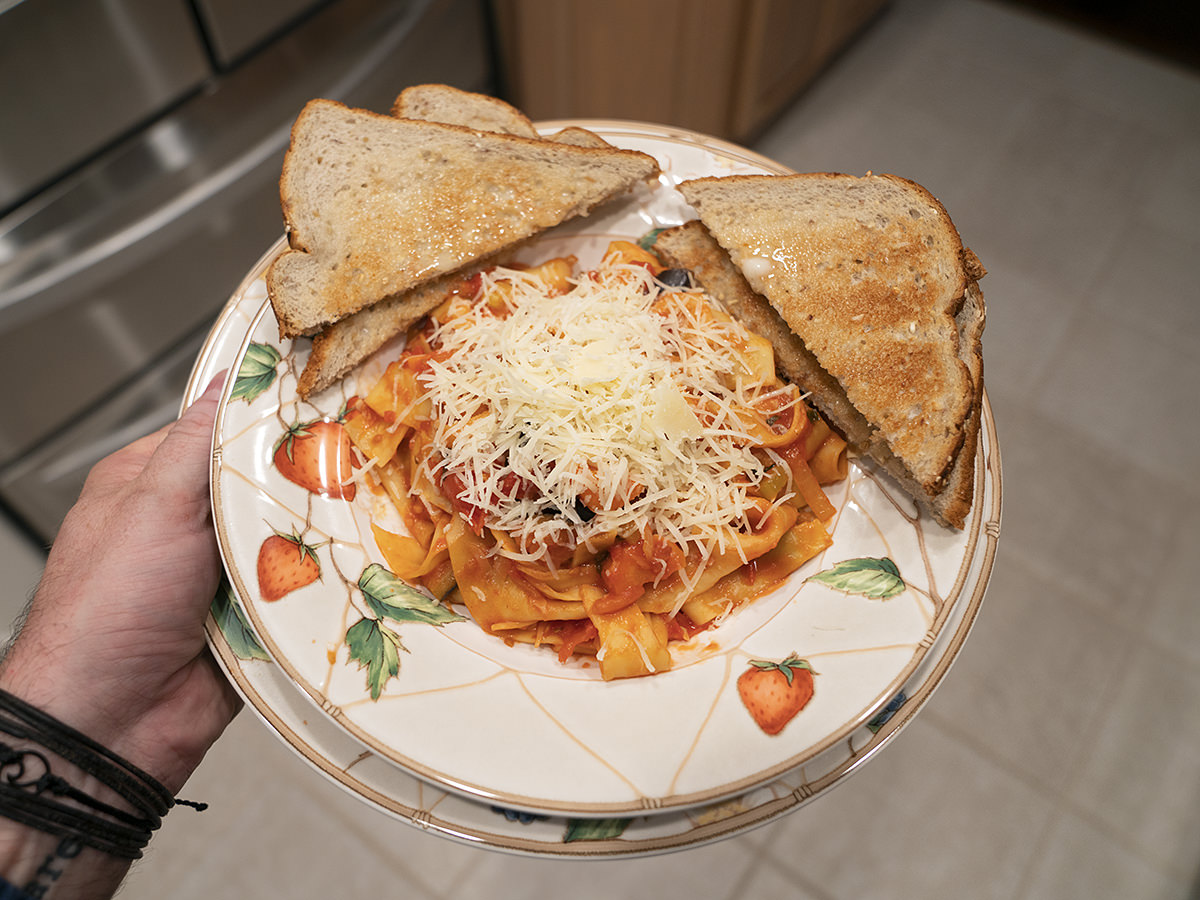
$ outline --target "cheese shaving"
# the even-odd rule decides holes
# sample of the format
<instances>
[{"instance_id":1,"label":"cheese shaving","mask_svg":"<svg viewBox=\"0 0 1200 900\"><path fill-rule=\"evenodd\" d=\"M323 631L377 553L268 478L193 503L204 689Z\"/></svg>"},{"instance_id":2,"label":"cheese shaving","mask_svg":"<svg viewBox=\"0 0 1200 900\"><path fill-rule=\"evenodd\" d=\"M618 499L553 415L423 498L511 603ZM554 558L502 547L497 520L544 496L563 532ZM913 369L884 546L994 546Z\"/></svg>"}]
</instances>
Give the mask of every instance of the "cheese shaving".
<instances>
[{"instance_id":1,"label":"cheese shaving","mask_svg":"<svg viewBox=\"0 0 1200 900\"><path fill-rule=\"evenodd\" d=\"M476 303L455 303L429 340L438 353L421 380L435 415L430 474L453 474L463 487L458 499L482 511L486 525L513 537L498 551L520 559L546 559L548 545L587 546L605 536L657 533L706 558L729 542L736 531L751 531L752 493L770 463L756 455L739 411L748 408L746 338L743 326L723 315L701 314L698 304L714 302L695 291L660 292L660 286L644 267L618 263L574 279L567 294L551 295L540 280L518 270L496 269L486 275ZM498 314L492 292L505 304Z\"/></svg>"}]
</instances>

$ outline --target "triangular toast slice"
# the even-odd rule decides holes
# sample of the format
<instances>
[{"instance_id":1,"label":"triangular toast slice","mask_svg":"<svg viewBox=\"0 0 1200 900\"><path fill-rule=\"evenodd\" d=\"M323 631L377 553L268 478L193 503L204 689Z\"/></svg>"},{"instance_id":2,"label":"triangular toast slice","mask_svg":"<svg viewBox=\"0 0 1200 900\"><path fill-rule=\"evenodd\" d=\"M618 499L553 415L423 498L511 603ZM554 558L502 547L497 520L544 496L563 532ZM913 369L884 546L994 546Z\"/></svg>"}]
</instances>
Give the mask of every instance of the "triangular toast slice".
<instances>
[{"instance_id":1,"label":"triangular toast slice","mask_svg":"<svg viewBox=\"0 0 1200 900\"><path fill-rule=\"evenodd\" d=\"M441 276L403 293L393 295L323 328L314 336L311 350L298 384L299 396L306 397L325 389L435 308L453 287L489 265L503 261L507 249L458 271ZM498 99L437 84L413 86L402 92L393 105L393 115L439 121L483 131L493 131L521 136L536 132L523 113ZM578 127L568 127L547 139L587 147L610 147L608 143L594 133Z\"/></svg>"},{"instance_id":2,"label":"triangular toast slice","mask_svg":"<svg viewBox=\"0 0 1200 900\"><path fill-rule=\"evenodd\" d=\"M961 527L971 503L982 390L983 297L976 283L985 271L962 241L941 204L919 185L893 176L789 175L697 179L679 188L736 266L748 287L762 298L828 380L804 386L814 391L814 400L857 448L875 458L942 523Z\"/></svg>"},{"instance_id":3,"label":"triangular toast slice","mask_svg":"<svg viewBox=\"0 0 1200 900\"><path fill-rule=\"evenodd\" d=\"M282 337L304 336L377 302L454 271L590 209L618 193L659 174L656 161L647 154L608 147L589 147L475 130L459 126L385 116L326 100L310 100L296 121L281 178L281 196L290 246L270 267L265 278Z\"/></svg>"}]
</instances>

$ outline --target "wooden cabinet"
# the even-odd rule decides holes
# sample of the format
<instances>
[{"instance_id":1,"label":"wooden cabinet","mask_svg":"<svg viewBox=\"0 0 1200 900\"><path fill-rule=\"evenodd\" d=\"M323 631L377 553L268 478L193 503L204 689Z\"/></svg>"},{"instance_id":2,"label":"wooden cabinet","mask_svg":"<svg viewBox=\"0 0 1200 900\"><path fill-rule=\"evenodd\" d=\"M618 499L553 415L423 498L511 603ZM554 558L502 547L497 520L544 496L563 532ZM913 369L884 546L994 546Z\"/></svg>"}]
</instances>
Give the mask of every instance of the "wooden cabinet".
<instances>
[{"instance_id":1,"label":"wooden cabinet","mask_svg":"<svg viewBox=\"0 0 1200 900\"><path fill-rule=\"evenodd\" d=\"M492 0L505 97L535 120L562 118L620 118L671 124L742 142L751 141L885 4L884 0L549 0Z\"/></svg>"}]
</instances>

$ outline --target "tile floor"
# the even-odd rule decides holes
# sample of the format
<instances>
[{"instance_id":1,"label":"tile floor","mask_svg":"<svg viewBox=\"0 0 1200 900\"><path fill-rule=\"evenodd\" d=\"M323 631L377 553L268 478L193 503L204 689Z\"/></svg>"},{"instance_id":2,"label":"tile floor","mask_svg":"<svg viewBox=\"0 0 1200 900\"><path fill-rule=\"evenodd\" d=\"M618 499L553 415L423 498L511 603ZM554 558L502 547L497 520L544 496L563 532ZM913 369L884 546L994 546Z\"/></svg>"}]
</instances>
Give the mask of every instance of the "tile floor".
<instances>
[{"instance_id":1,"label":"tile floor","mask_svg":"<svg viewBox=\"0 0 1200 900\"><path fill-rule=\"evenodd\" d=\"M1183 898L1200 896L1200 626L1193 573L1200 534L1200 415L1200 299L1190 265L1200 253L1200 77L1006 7L978 0L900 0L763 139L757 149L802 170L892 171L922 182L945 202L968 243L988 266L987 383L1004 451L1005 518L994 579L975 632L955 667L923 714L877 759L837 790L767 828L699 850L632 862L564 863L517 858L446 842L373 812L315 775L247 713L241 716L194 777L185 794L212 802L209 813L173 815L123 890L122 898L398 896L407 898L695 896L737 900L865 900L869 898ZM10 538L0 542L0 561L7 576L6 621L22 604L39 571L37 553Z\"/></svg>"}]
</instances>

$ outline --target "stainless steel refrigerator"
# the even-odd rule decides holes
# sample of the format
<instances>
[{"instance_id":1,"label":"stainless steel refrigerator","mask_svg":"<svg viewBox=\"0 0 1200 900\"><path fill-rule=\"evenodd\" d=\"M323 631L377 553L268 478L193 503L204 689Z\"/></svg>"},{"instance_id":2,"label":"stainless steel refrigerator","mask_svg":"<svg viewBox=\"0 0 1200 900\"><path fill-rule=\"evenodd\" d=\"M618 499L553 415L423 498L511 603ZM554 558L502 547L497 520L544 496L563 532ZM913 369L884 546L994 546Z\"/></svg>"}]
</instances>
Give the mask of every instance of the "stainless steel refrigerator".
<instances>
[{"instance_id":1,"label":"stainless steel refrigerator","mask_svg":"<svg viewBox=\"0 0 1200 900\"><path fill-rule=\"evenodd\" d=\"M212 322L245 272L283 231L277 183L292 121L308 98L327 97L384 113L406 85L433 80L479 91L495 88L488 11L483 0L0 0L0 387L8 396L0 420L0 511L39 543L50 540L92 464L107 453L175 417L186 377Z\"/></svg>"}]
</instances>

